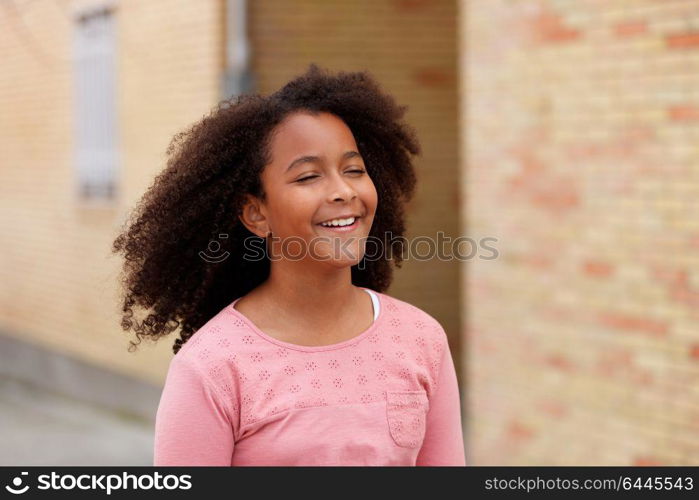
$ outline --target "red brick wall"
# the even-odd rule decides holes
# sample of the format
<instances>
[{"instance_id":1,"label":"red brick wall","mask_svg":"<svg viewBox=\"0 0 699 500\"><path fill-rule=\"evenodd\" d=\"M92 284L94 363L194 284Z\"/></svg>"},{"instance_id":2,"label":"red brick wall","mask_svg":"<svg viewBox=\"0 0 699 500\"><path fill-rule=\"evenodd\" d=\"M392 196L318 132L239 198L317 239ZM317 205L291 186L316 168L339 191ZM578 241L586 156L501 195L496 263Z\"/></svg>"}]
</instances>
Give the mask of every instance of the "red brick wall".
<instances>
[{"instance_id":1,"label":"red brick wall","mask_svg":"<svg viewBox=\"0 0 699 500\"><path fill-rule=\"evenodd\" d=\"M463 1L461 52L463 83L463 186L467 214L464 232L473 237L496 236L499 255L495 260L475 260L464 266L468 386L467 447L472 463L526 465L595 465L699 464L699 148L699 3L691 1L508 2L503 0Z\"/></svg>"}]
</instances>

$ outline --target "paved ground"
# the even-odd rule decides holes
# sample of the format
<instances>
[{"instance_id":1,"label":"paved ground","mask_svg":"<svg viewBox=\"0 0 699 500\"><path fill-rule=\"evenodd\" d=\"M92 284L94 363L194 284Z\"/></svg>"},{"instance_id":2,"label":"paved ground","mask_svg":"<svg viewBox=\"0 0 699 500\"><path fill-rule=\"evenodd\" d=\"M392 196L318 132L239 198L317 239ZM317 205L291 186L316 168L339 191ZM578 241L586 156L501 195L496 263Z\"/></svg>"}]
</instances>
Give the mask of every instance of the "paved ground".
<instances>
[{"instance_id":1,"label":"paved ground","mask_svg":"<svg viewBox=\"0 0 699 500\"><path fill-rule=\"evenodd\" d=\"M152 466L153 423L123 415L80 401L45 391L23 382L0 376L0 465L121 465Z\"/></svg>"}]
</instances>

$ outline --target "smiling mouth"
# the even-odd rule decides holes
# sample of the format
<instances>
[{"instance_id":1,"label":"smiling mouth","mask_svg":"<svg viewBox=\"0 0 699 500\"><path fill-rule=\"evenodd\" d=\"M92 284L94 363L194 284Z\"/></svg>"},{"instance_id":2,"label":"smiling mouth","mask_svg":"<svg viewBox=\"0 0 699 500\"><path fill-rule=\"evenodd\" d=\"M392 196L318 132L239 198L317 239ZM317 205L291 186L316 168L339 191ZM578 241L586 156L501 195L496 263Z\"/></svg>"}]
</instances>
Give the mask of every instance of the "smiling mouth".
<instances>
[{"instance_id":1,"label":"smiling mouth","mask_svg":"<svg viewBox=\"0 0 699 500\"><path fill-rule=\"evenodd\" d=\"M315 225L336 232L345 232L350 231L358 227L361 217L354 217L352 224L346 225L335 225L337 226L329 225L323 225L323 223L319 223Z\"/></svg>"}]
</instances>

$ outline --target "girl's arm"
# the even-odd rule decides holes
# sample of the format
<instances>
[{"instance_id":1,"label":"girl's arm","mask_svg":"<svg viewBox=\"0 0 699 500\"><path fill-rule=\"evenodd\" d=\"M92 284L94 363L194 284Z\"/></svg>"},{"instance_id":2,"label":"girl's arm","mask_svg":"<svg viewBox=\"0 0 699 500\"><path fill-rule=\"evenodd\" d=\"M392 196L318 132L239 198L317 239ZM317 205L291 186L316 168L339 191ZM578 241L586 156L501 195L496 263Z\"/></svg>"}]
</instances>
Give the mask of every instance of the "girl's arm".
<instances>
[{"instance_id":1,"label":"girl's arm","mask_svg":"<svg viewBox=\"0 0 699 500\"><path fill-rule=\"evenodd\" d=\"M466 466L460 405L460 394L454 365L446 335L442 329L443 337L443 346L439 371L436 388L429 401L429 410L427 415L426 432L423 444L416 461L416 466Z\"/></svg>"},{"instance_id":2,"label":"girl's arm","mask_svg":"<svg viewBox=\"0 0 699 500\"><path fill-rule=\"evenodd\" d=\"M198 365L183 355L181 350L171 361L156 416L154 443L154 466L231 466L234 444L233 428L230 409L224 398Z\"/></svg>"}]
</instances>

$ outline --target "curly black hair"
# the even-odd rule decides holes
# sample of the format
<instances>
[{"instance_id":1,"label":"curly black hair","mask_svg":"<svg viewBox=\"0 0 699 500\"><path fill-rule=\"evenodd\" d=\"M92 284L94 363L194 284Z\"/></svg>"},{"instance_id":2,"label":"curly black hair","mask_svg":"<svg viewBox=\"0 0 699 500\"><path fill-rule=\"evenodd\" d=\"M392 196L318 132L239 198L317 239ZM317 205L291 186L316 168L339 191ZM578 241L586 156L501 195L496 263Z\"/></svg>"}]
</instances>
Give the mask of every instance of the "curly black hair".
<instances>
[{"instance_id":1,"label":"curly black hair","mask_svg":"<svg viewBox=\"0 0 699 500\"><path fill-rule=\"evenodd\" d=\"M386 258L365 261L365 266L354 265L351 270L352 284L383 292L390 286L393 272L391 261L402 267L405 206L415 192L416 174L410 155L420 155L421 149L413 129L400 121L408 107L397 105L393 97L385 93L367 71L332 74L312 63L307 70L271 95L243 94L221 101L201 120L173 136L167 149L167 164L132 211L113 244L112 252L124 252L125 264L120 278L124 289L121 325L124 331L134 330L138 343L130 341L129 352L133 351L144 336L154 341L180 327L180 337L173 345L174 354L205 323L233 300L246 294L268 278L270 267L269 258L256 261L242 258L244 238L256 237L238 219L248 194L266 200L260 176L265 166L271 162L270 139L276 125L293 112L329 112L342 119L351 131L378 194L378 204L369 238L375 237L384 245ZM218 264L198 255L213 239L219 242L221 251L231 254ZM133 307L137 305L145 309L147 316L140 322L134 318ZM220 234L229 236L219 241Z\"/></svg>"}]
</instances>

